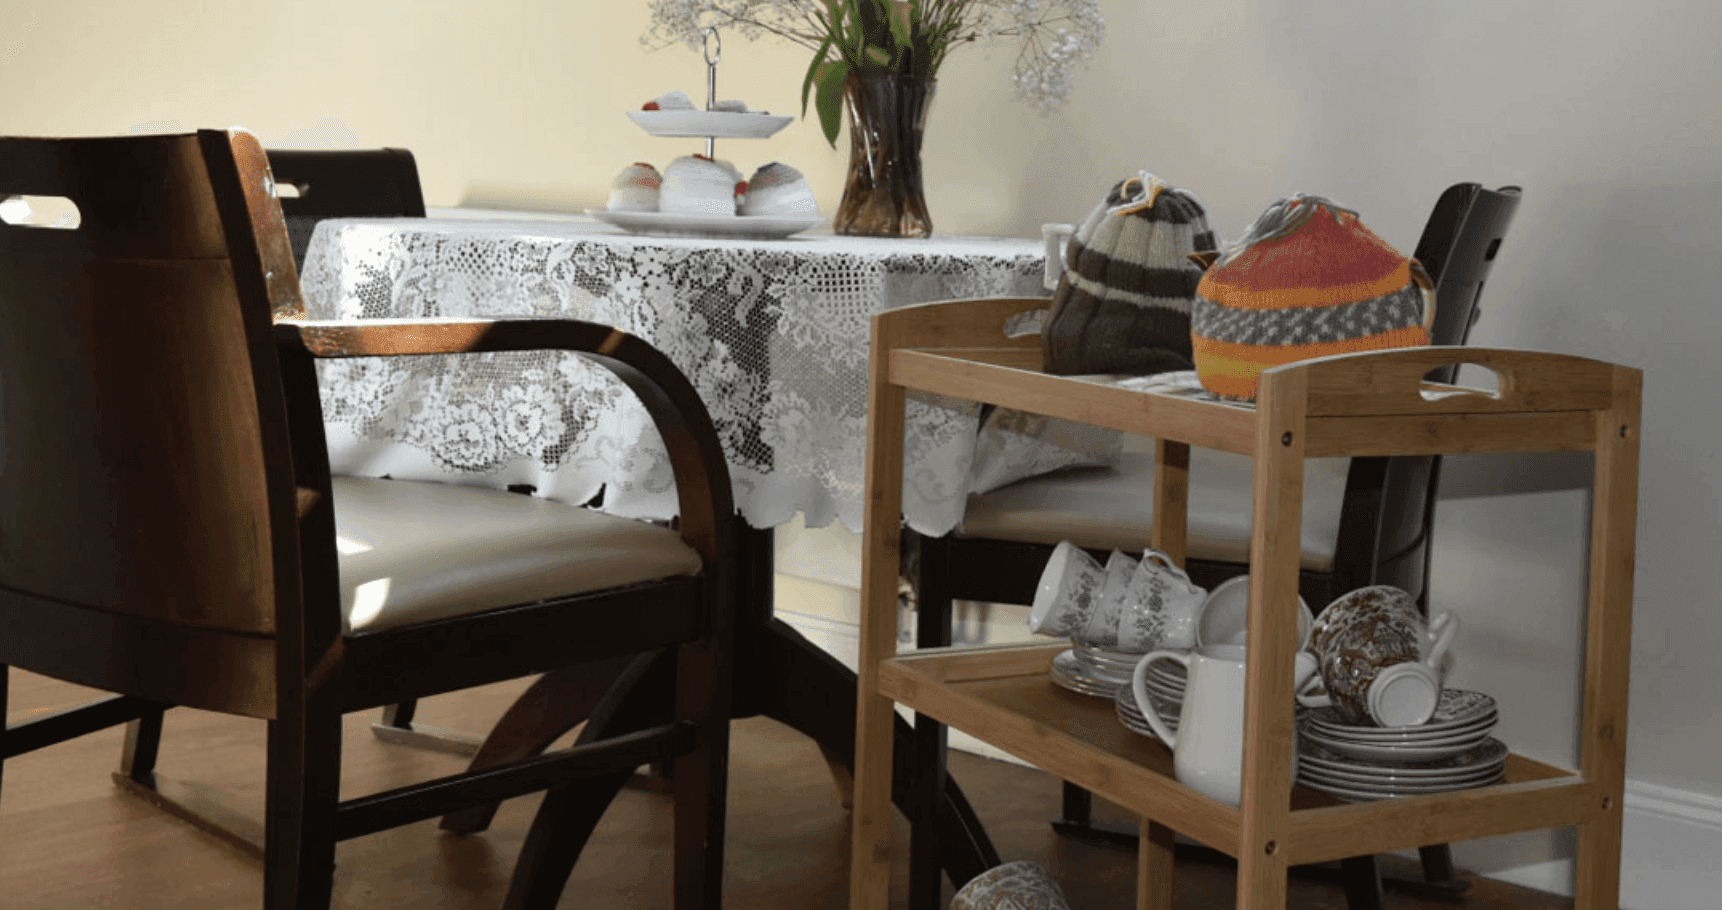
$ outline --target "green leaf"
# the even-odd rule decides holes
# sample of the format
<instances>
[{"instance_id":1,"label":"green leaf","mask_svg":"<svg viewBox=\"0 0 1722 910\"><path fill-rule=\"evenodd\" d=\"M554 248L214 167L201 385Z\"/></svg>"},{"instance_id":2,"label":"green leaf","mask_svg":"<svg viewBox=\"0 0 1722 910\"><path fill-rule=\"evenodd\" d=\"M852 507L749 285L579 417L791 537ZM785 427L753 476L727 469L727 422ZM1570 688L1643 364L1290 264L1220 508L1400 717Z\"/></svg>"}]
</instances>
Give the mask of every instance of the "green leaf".
<instances>
[{"instance_id":1,"label":"green leaf","mask_svg":"<svg viewBox=\"0 0 1722 910\"><path fill-rule=\"evenodd\" d=\"M848 64L832 61L824 63L815 79L817 83L816 104L824 134L834 149L841 123L841 110L844 86L849 72Z\"/></svg>"},{"instance_id":2,"label":"green leaf","mask_svg":"<svg viewBox=\"0 0 1722 910\"><path fill-rule=\"evenodd\" d=\"M833 37L828 34L812 58L804 79L801 95L801 116L806 116L808 98L812 87L816 79L816 74L825 62L826 54L833 44Z\"/></svg>"},{"instance_id":3,"label":"green leaf","mask_svg":"<svg viewBox=\"0 0 1722 910\"><path fill-rule=\"evenodd\" d=\"M908 3L893 3L889 12L888 21L892 37L899 56L904 52L912 49L914 43L911 37L911 18L915 13Z\"/></svg>"}]
</instances>

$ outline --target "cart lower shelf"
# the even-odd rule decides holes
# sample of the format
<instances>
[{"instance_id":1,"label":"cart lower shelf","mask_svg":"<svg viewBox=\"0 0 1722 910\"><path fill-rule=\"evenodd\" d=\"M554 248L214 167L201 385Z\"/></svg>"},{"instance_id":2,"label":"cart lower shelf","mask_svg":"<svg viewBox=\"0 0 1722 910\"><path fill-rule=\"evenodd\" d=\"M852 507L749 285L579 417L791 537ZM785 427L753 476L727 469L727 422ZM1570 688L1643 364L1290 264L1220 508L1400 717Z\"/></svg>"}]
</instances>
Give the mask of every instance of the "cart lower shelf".
<instances>
[{"instance_id":1,"label":"cart lower shelf","mask_svg":"<svg viewBox=\"0 0 1722 910\"><path fill-rule=\"evenodd\" d=\"M992 648L934 649L883 661L879 669L879 692L897 702L997 746L1061 779L1070 781L1143 817L1236 857L1240 841L1240 812L1181 786L1173 776L1172 752L1162 743L1131 731L1118 722L1111 701L1078 694L1053 684L1048 674L1051 658L1069 646L1033 644ZM1513 753L1508 758L1504 783L1446 793L1351 804L1307 787L1294 786L1290 795L1291 822L1284 847L1289 864L1305 864L1583 822L1606 809L1604 790L1575 773Z\"/></svg>"}]
</instances>

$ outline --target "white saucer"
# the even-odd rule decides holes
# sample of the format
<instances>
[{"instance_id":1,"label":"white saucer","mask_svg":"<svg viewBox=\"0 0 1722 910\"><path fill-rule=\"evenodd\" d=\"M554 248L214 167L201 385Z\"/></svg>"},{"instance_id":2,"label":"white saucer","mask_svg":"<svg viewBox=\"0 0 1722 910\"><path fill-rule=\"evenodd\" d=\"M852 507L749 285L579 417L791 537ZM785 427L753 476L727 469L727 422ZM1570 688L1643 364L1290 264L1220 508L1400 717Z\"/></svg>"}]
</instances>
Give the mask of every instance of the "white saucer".
<instances>
[{"instance_id":1,"label":"white saucer","mask_svg":"<svg viewBox=\"0 0 1722 910\"><path fill-rule=\"evenodd\" d=\"M1369 744L1326 737L1306 725L1300 732L1304 739L1331 751L1355 758L1383 762L1396 762L1400 763L1434 761L1460 755L1488 741L1489 729L1447 741L1386 744Z\"/></svg>"},{"instance_id":2,"label":"white saucer","mask_svg":"<svg viewBox=\"0 0 1722 910\"><path fill-rule=\"evenodd\" d=\"M671 109L651 111L645 110L627 111L629 118L651 135L674 137L751 138L766 138L772 136L793 121L793 117L762 112L738 112Z\"/></svg>"},{"instance_id":3,"label":"white saucer","mask_svg":"<svg viewBox=\"0 0 1722 910\"><path fill-rule=\"evenodd\" d=\"M1066 649L1053 657L1049 671L1049 676L1056 685L1081 694L1099 697L1114 698L1120 687L1118 683L1098 678L1080 663L1072 651Z\"/></svg>"},{"instance_id":4,"label":"white saucer","mask_svg":"<svg viewBox=\"0 0 1722 910\"><path fill-rule=\"evenodd\" d=\"M660 236L733 238L738 239L782 239L818 225L824 219L818 216L774 216L706 215L660 212L633 212L587 209L586 214L600 221L612 224L634 233Z\"/></svg>"},{"instance_id":5,"label":"white saucer","mask_svg":"<svg viewBox=\"0 0 1722 910\"><path fill-rule=\"evenodd\" d=\"M1316 708L1307 713L1308 724L1330 734L1352 739L1376 736L1395 738L1436 736L1468 729L1480 724L1492 724L1499 714L1493 697L1481 692L1451 688L1442 690L1435 712L1426 724L1398 727L1363 726L1349 723L1332 707Z\"/></svg>"},{"instance_id":6,"label":"white saucer","mask_svg":"<svg viewBox=\"0 0 1722 910\"><path fill-rule=\"evenodd\" d=\"M1350 787L1325 781L1310 779L1308 771L1301 771L1296 779L1298 783L1350 801L1375 801L1385 799L1418 796L1449 792L1500 783L1501 777L1460 785L1455 785L1433 788L1395 789L1391 787L1374 788L1364 787Z\"/></svg>"}]
</instances>

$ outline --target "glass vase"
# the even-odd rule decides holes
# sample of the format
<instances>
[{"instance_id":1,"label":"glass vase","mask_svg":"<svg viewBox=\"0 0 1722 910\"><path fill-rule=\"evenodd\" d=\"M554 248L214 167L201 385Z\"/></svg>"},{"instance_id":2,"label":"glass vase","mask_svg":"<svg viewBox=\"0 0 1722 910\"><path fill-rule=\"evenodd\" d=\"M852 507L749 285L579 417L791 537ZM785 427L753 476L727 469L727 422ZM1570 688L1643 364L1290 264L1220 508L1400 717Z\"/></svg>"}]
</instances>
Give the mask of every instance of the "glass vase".
<instances>
[{"instance_id":1,"label":"glass vase","mask_svg":"<svg viewBox=\"0 0 1722 910\"><path fill-rule=\"evenodd\" d=\"M848 172L844 192L832 227L837 234L892 237L931 236L932 226L923 193L921 150L925 119L937 80L883 70L852 73L845 79L844 96L851 143Z\"/></svg>"}]
</instances>

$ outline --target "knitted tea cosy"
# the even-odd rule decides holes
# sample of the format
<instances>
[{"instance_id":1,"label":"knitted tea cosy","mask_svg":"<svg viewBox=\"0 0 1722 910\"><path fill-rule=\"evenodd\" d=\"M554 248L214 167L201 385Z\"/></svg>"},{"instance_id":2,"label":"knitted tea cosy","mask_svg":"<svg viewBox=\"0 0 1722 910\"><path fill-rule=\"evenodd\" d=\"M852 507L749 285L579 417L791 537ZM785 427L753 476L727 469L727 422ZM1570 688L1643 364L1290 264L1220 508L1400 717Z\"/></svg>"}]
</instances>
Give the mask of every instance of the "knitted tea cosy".
<instances>
[{"instance_id":1,"label":"knitted tea cosy","mask_svg":"<svg viewBox=\"0 0 1722 910\"><path fill-rule=\"evenodd\" d=\"M1429 344L1428 328L1434 315L1433 283L1420 264L1395 250L1361 223L1356 213L1321 197L1299 194L1276 201L1203 275L1191 309L1194 364L1203 387L1220 398L1254 400L1259 372L1272 366L1334 354Z\"/></svg>"},{"instance_id":2,"label":"knitted tea cosy","mask_svg":"<svg viewBox=\"0 0 1722 910\"><path fill-rule=\"evenodd\" d=\"M1044 370L1053 373L1154 373L1192 368L1190 304L1202 272L1188 257L1191 252L1214 250L1216 244L1202 205L1194 196L1145 171L1117 182L1077 229L1066 251L1066 269L1054 294L1043 338Z\"/></svg>"}]
</instances>

